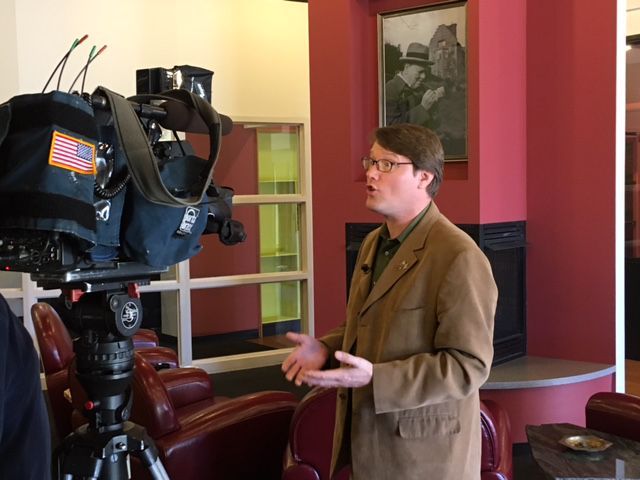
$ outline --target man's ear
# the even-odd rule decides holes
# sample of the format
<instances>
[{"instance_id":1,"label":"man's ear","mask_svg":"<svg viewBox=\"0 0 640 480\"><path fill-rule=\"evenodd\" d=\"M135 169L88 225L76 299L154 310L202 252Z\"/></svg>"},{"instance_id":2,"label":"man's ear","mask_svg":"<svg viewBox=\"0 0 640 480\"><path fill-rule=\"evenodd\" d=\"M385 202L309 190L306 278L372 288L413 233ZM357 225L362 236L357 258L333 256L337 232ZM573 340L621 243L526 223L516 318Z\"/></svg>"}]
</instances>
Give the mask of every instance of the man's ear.
<instances>
[{"instance_id":1,"label":"man's ear","mask_svg":"<svg viewBox=\"0 0 640 480\"><path fill-rule=\"evenodd\" d=\"M420 180L418 187L420 189L426 189L434 179L434 174L430 172L424 170L420 170L419 172Z\"/></svg>"}]
</instances>

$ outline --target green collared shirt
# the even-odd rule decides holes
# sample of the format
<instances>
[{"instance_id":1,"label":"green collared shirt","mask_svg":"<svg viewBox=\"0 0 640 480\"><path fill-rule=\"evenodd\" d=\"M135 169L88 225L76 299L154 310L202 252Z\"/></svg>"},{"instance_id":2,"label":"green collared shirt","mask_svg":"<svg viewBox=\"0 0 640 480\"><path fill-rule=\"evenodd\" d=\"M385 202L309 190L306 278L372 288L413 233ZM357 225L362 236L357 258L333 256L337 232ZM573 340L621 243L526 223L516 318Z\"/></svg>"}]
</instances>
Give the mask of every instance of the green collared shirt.
<instances>
[{"instance_id":1,"label":"green collared shirt","mask_svg":"<svg viewBox=\"0 0 640 480\"><path fill-rule=\"evenodd\" d=\"M417 225L423 218L431 206L431 201L428 206L423 209L411 222L397 238L391 239L386 223L382 226L378 243L374 262L372 282L372 287L376 283L384 270L400 247L401 243L407 238Z\"/></svg>"}]
</instances>

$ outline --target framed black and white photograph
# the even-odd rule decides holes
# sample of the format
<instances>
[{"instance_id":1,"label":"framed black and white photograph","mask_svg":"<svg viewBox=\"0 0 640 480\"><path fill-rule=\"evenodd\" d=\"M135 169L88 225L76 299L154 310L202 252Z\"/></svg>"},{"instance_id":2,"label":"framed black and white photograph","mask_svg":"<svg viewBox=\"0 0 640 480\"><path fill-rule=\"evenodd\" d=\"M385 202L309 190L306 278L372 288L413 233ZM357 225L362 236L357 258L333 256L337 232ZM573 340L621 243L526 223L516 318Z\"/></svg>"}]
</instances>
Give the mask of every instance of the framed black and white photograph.
<instances>
[{"instance_id":1,"label":"framed black and white photograph","mask_svg":"<svg viewBox=\"0 0 640 480\"><path fill-rule=\"evenodd\" d=\"M434 130L441 139L447 161L467 160L467 89L466 44L466 2L455 2L396 12L379 14L380 92L380 124L384 126L399 123L419 124Z\"/></svg>"}]
</instances>

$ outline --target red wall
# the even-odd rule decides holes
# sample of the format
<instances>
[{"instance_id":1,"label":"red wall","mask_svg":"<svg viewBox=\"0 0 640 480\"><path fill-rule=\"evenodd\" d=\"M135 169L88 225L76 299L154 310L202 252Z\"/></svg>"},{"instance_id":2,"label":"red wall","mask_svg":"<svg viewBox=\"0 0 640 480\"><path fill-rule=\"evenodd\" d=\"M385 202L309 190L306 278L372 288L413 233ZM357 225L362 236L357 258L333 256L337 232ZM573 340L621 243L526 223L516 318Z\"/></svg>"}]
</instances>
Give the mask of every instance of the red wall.
<instances>
[{"instance_id":1,"label":"red wall","mask_svg":"<svg viewBox=\"0 0 640 480\"><path fill-rule=\"evenodd\" d=\"M470 17L477 18L477 22L470 20L469 31L474 34L471 39L475 48L469 62L469 74L477 90L471 100L477 99L478 104L472 103L474 116L469 118L470 129L474 134L472 152L477 153L474 164L479 192L479 223L487 223L526 220L526 110L527 106L526 91L527 80L526 61L526 7L524 1L504 0L487 2L469 2Z\"/></svg>"},{"instance_id":2,"label":"red wall","mask_svg":"<svg viewBox=\"0 0 640 480\"><path fill-rule=\"evenodd\" d=\"M614 247L615 79L616 2L585 2L578 0L537 0L527 4L527 152L528 303L528 342L530 354L614 364L615 354Z\"/></svg>"},{"instance_id":3,"label":"red wall","mask_svg":"<svg viewBox=\"0 0 640 480\"><path fill-rule=\"evenodd\" d=\"M378 124L378 69L377 14L382 12L422 6L433 2L417 0L309 0L309 10L313 185L315 305L316 334L321 334L343 321L346 301L345 287L345 222L374 222L382 220L364 208L364 183L358 160L369 148L368 135ZM468 105L468 162L446 164L445 180L437 199L440 209L453 221L459 223L483 223L522 220L526 218L526 118L525 7L525 0L469 0L467 14Z\"/></svg>"}]
</instances>

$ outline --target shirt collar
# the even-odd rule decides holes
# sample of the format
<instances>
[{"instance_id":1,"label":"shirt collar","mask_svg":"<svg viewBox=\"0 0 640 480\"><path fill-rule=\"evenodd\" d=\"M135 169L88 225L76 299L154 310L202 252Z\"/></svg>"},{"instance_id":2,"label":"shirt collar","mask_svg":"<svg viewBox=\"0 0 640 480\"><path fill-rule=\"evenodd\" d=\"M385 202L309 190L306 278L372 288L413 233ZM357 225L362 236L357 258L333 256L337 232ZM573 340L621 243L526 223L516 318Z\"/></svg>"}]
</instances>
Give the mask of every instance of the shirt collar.
<instances>
[{"instance_id":1,"label":"shirt collar","mask_svg":"<svg viewBox=\"0 0 640 480\"><path fill-rule=\"evenodd\" d=\"M405 78L402 74L402 72L401 72L397 74L404 82L407 86L407 87L412 88L408 81Z\"/></svg>"}]
</instances>

